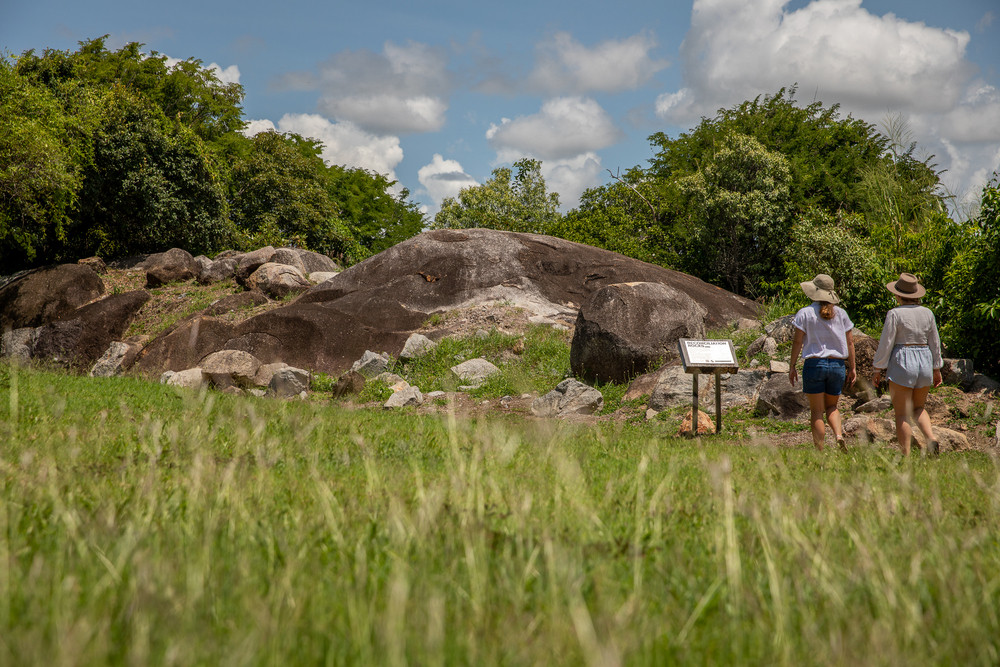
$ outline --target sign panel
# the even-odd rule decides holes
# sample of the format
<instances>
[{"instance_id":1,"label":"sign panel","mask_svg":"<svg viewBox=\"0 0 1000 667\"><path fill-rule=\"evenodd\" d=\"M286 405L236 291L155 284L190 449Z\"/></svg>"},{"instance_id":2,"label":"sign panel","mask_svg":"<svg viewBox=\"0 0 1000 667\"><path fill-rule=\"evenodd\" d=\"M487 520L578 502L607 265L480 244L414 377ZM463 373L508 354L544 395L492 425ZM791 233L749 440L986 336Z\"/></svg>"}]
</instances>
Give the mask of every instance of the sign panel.
<instances>
[{"instance_id":1,"label":"sign panel","mask_svg":"<svg viewBox=\"0 0 1000 667\"><path fill-rule=\"evenodd\" d=\"M700 369L705 368L712 369L719 367L734 368L738 367L735 348L731 340L696 340L681 338L679 342L680 352L685 369L692 368Z\"/></svg>"}]
</instances>

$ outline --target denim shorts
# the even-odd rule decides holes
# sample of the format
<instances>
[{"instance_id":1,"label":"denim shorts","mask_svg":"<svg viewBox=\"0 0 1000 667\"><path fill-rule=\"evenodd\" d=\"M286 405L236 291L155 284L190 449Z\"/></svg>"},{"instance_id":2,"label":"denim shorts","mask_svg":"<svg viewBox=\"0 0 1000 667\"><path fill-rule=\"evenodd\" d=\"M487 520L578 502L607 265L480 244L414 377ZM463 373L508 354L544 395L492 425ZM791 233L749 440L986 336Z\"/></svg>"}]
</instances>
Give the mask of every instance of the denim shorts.
<instances>
[{"instance_id":1,"label":"denim shorts","mask_svg":"<svg viewBox=\"0 0 1000 667\"><path fill-rule=\"evenodd\" d=\"M846 380L846 364L844 359L813 357L804 360L802 376L803 391L807 394L816 394L823 393L831 395L840 395Z\"/></svg>"}]
</instances>

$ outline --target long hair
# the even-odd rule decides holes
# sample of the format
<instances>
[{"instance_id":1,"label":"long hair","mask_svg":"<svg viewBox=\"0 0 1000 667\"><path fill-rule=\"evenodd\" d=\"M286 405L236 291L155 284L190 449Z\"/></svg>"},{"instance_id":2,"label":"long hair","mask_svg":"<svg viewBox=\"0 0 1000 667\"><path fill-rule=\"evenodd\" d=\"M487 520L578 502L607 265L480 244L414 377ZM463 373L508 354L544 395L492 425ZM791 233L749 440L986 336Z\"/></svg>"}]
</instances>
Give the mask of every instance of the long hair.
<instances>
[{"instance_id":1,"label":"long hair","mask_svg":"<svg viewBox=\"0 0 1000 667\"><path fill-rule=\"evenodd\" d=\"M834 318L835 313L834 308L834 304L827 302L820 302L820 307L819 314L823 319L830 320Z\"/></svg>"}]
</instances>

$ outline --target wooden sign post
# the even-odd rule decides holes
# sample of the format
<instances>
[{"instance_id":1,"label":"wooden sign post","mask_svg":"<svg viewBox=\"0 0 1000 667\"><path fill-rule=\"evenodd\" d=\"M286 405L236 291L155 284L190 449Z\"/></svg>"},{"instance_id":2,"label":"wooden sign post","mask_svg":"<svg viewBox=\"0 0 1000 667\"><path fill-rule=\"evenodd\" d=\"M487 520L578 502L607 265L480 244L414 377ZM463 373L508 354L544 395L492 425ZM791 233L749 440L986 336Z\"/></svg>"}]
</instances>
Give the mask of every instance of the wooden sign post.
<instances>
[{"instance_id":1,"label":"wooden sign post","mask_svg":"<svg viewBox=\"0 0 1000 667\"><path fill-rule=\"evenodd\" d=\"M731 340L696 340L681 338L678 342L682 361L685 371L693 375L692 406L692 431L697 434L698 413L699 375L703 372L712 372L715 376L716 420L716 432L722 432L721 387L721 373L734 373L738 371L735 348Z\"/></svg>"}]
</instances>

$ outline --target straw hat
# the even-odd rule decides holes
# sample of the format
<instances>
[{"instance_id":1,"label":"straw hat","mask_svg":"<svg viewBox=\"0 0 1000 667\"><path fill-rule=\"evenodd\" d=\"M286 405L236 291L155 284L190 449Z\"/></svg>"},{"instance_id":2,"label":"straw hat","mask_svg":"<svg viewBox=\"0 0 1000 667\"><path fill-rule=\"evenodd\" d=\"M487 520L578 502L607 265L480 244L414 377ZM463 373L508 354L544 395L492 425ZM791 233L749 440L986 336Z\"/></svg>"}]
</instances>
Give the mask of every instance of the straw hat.
<instances>
[{"instance_id":1,"label":"straw hat","mask_svg":"<svg viewBox=\"0 0 1000 667\"><path fill-rule=\"evenodd\" d=\"M918 299L925 295L926 290L919 282L915 275L908 273L901 273L899 279L886 284L886 288L892 293L904 298L913 299Z\"/></svg>"},{"instance_id":2,"label":"straw hat","mask_svg":"<svg viewBox=\"0 0 1000 667\"><path fill-rule=\"evenodd\" d=\"M814 301L827 302L833 304L837 304L841 301L834 291L834 281L829 275L823 274L818 274L813 280L800 283L800 285L807 296Z\"/></svg>"}]
</instances>

